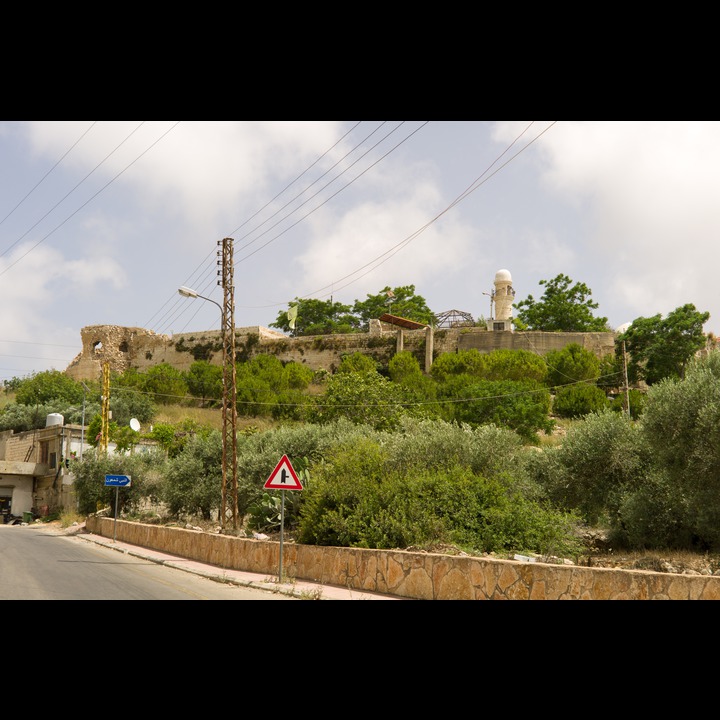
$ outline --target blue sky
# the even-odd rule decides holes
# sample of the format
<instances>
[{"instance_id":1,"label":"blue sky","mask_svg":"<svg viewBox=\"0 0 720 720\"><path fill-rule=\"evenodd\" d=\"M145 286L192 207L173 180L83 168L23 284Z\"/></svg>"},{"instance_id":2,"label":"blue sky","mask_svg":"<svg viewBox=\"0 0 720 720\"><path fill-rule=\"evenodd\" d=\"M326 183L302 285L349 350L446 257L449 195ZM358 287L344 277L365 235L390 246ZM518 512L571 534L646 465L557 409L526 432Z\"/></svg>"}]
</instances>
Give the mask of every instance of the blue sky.
<instances>
[{"instance_id":1,"label":"blue sky","mask_svg":"<svg viewBox=\"0 0 720 720\"><path fill-rule=\"evenodd\" d=\"M80 351L82 327L109 324L143 328L165 335L220 328L220 312L216 304L179 297L176 289L183 284L220 303L218 241L233 237L236 327L267 326L297 298L331 299L350 305L385 288L412 284L433 311L461 310L477 319L490 314L488 293L498 269L510 270L517 301L544 293L538 282L564 274L589 286L599 314L615 327L641 316L664 315L687 302L712 315L704 329L720 334L720 295L715 288L720 230L720 121L0 121L0 380L68 366Z\"/></svg>"}]
</instances>

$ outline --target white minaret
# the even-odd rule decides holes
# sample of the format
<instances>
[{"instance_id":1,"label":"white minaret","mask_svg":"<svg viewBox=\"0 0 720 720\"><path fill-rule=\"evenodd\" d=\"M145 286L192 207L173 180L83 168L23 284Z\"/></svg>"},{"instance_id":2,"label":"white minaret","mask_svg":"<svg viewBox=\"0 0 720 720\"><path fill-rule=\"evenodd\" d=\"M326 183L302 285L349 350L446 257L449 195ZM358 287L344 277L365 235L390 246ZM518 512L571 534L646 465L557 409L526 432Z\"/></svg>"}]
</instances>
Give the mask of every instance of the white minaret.
<instances>
[{"instance_id":1,"label":"white minaret","mask_svg":"<svg viewBox=\"0 0 720 720\"><path fill-rule=\"evenodd\" d=\"M489 319L487 325L488 330L501 331L512 331L512 306L515 294L515 291L512 286L512 280L510 272L506 269L500 269L495 273L494 290L491 297L495 308L494 317Z\"/></svg>"}]
</instances>

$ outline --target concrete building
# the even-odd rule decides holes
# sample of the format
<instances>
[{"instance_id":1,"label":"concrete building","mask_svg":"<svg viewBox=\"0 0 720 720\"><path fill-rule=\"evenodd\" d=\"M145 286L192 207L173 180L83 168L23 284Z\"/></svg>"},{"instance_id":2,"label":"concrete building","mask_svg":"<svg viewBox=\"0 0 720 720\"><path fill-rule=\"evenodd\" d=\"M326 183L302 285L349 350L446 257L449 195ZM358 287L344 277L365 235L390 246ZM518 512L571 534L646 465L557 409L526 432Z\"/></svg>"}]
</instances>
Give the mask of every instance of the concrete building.
<instances>
[{"instance_id":1,"label":"concrete building","mask_svg":"<svg viewBox=\"0 0 720 720\"><path fill-rule=\"evenodd\" d=\"M76 424L65 424L62 414L54 413L47 416L45 428L19 432L11 430L0 431L0 523L8 523L18 518L43 517L65 508L76 509L73 466L83 454L94 447L87 439L87 430ZM137 447L143 449L156 446L154 442L141 440ZM116 449L115 443L108 442L108 454L114 454Z\"/></svg>"}]
</instances>

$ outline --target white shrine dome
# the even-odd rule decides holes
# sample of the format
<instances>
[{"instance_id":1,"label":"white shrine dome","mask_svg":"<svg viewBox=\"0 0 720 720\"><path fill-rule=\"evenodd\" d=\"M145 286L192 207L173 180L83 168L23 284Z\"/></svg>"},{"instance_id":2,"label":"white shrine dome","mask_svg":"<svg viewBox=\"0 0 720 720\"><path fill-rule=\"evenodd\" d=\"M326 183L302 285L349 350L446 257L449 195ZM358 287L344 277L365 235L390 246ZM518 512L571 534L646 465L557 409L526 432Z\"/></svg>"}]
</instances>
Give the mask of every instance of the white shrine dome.
<instances>
[{"instance_id":1,"label":"white shrine dome","mask_svg":"<svg viewBox=\"0 0 720 720\"><path fill-rule=\"evenodd\" d=\"M501 269L496 272L495 277L495 282L511 282L512 280L510 272L506 269Z\"/></svg>"},{"instance_id":2,"label":"white shrine dome","mask_svg":"<svg viewBox=\"0 0 720 720\"><path fill-rule=\"evenodd\" d=\"M615 333L618 334L622 334L627 331L628 328L632 325L632 321L630 321L622 324L615 329Z\"/></svg>"}]
</instances>

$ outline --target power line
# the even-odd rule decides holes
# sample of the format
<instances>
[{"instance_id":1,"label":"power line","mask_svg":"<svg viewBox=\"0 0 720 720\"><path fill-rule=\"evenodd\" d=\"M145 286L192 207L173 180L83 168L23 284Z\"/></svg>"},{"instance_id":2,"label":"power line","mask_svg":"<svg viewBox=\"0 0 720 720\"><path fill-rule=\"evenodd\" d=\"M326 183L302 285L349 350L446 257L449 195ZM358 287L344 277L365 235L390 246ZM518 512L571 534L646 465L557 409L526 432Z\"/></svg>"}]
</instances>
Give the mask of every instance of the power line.
<instances>
[{"instance_id":1,"label":"power line","mask_svg":"<svg viewBox=\"0 0 720 720\"><path fill-rule=\"evenodd\" d=\"M13 214L42 183L58 166L64 159L79 143L98 122L94 121L73 144L56 162L35 185L15 206L0 222L0 226ZM4 251L0 256L5 255Z\"/></svg>"},{"instance_id":2,"label":"power line","mask_svg":"<svg viewBox=\"0 0 720 720\"><path fill-rule=\"evenodd\" d=\"M29 254L59 229L80 211L104 191L133 165L148 152L171 132L181 122L178 121L158 139L156 140L131 162L127 165L118 173L113 177L95 193L52 230L43 237L22 255L0 272L0 276L3 275L16 265ZM41 219L47 216L51 210ZM26 232L22 237L23 237L28 233ZM69 194L64 197L67 197Z\"/></svg>"}]
</instances>

